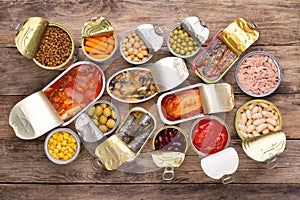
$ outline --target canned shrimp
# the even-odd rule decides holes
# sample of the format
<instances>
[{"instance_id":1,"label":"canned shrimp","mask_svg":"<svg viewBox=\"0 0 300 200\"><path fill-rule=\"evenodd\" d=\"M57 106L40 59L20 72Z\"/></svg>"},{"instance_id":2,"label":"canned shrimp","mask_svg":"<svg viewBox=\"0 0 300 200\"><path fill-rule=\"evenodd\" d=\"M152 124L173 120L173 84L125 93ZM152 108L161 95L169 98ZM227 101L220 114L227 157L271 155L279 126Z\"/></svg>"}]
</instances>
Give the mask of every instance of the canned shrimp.
<instances>
[{"instance_id":1,"label":"canned shrimp","mask_svg":"<svg viewBox=\"0 0 300 200\"><path fill-rule=\"evenodd\" d=\"M22 28L16 29L19 31L15 38L15 42L18 49L21 54L28 58L33 60L38 66L45 69L56 70L63 70L70 66L74 62L76 61L76 57L74 56L75 46L74 41L71 34L64 26L57 24L50 23L46 20L42 18L38 17L33 17L26 20L21 27Z\"/></svg>"},{"instance_id":2,"label":"canned shrimp","mask_svg":"<svg viewBox=\"0 0 300 200\"><path fill-rule=\"evenodd\" d=\"M237 66L235 75L237 84L241 90L250 96L255 97L263 97L267 96L271 94L279 87L281 80L282 75L282 71L278 61L274 56L267 52L261 51L255 51L249 53L242 58L239 62Z\"/></svg>"}]
</instances>

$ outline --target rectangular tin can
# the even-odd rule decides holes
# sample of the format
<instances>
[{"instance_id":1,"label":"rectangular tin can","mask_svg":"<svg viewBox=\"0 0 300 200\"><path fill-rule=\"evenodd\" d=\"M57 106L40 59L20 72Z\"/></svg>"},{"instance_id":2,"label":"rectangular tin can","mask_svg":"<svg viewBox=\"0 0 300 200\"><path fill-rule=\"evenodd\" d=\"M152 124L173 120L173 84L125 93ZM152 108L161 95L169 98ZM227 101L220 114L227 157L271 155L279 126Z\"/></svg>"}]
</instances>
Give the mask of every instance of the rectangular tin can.
<instances>
[{"instance_id":1,"label":"rectangular tin can","mask_svg":"<svg viewBox=\"0 0 300 200\"><path fill-rule=\"evenodd\" d=\"M171 125L181 123L190 120L205 116L209 114L223 112L228 112L233 109L234 105L234 95L233 90L231 85L227 83L223 83L215 84L208 85L200 83L201 84L196 84L176 90L165 93L158 98L157 104L159 115L162 121L167 124Z\"/></svg>"},{"instance_id":2,"label":"rectangular tin can","mask_svg":"<svg viewBox=\"0 0 300 200\"><path fill-rule=\"evenodd\" d=\"M239 58L244 51L258 39L259 33L255 24L247 21L243 18L239 18L232 23L225 29L217 33L209 43L207 47L202 51L198 55L193 62L193 67L194 73L206 83L215 83L219 81L234 64Z\"/></svg>"},{"instance_id":3,"label":"rectangular tin can","mask_svg":"<svg viewBox=\"0 0 300 200\"><path fill-rule=\"evenodd\" d=\"M154 117L147 111L143 108L139 107L135 107L130 110L125 119L118 129L115 134L110 137L100 144L95 150L95 154L96 156L108 170L112 170L116 169L124 163L132 161L140 154L143 148L149 139L156 127L156 122Z\"/></svg>"},{"instance_id":4,"label":"rectangular tin can","mask_svg":"<svg viewBox=\"0 0 300 200\"><path fill-rule=\"evenodd\" d=\"M34 139L44 134L57 126L65 126L69 124L87 108L91 104L101 97L104 91L105 85L105 77L103 72L100 67L93 63L85 61L81 61L74 64L62 73L41 90L27 97L16 104L11 110L9 118L9 123L13 128L17 137L24 139ZM82 97L82 102L77 99Z\"/></svg>"}]
</instances>

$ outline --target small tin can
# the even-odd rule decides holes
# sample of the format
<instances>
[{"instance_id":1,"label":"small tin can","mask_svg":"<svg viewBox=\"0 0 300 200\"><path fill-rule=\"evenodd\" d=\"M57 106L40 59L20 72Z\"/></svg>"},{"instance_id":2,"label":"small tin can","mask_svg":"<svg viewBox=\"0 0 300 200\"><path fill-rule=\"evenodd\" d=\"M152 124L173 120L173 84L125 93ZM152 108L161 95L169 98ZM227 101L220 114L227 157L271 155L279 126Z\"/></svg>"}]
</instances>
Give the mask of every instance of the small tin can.
<instances>
[{"instance_id":1,"label":"small tin can","mask_svg":"<svg viewBox=\"0 0 300 200\"><path fill-rule=\"evenodd\" d=\"M250 96L255 97L264 97L269 95L273 93L279 86L281 81L282 75L282 71L278 61L273 55L267 52L261 51L254 51L245 55L238 63L236 69L235 75L236 81L240 89L245 93Z\"/></svg>"},{"instance_id":2,"label":"small tin can","mask_svg":"<svg viewBox=\"0 0 300 200\"><path fill-rule=\"evenodd\" d=\"M267 168L272 168L276 167L278 163L277 156L283 152L285 148L286 144L286 139L285 134L282 130L282 117L280 112L276 106L272 103L268 101L261 99L256 99L247 102L238 109L235 116L235 128L238 135L242 140L242 146L244 151L248 156L254 160L261 162L267 161Z\"/></svg>"},{"instance_id":3,"label":"small tin can","mask_svg":"<svg viewBox=\"0 0 300 200\"><path fill-rule=\"evenodd\" d=\"M32 60L40 67L45 69L56 70L63 70L70 66L74 62L77 60L74 54L75 50L75 46L73 38L70 32L63 26L58 24L50 23L45 19L38 17L31 17L26 20L23 24L19 24L17 30L18 32L15 38L16 47L21 54L27 58ZM53 31L56 35L54 37ZM50 55L49 52L53 52Z\"/></svg>"},{"instance_id":4,"label":"small tin can","mask_svg":"<svg viewBox=\"0 0 300 200\"><path fill-rule=\"evenodd\" d=\"M105 77L103 72L100 67L93 63L85 61L75 63L57 77L40 91L36 92L17 103L11 110L9 118L9 123L13 128L16 134L16 136L22 139L33 139L38 137L58 126L65 126L71 123L77 117L91 104L101 97L104 91L105 85Z\"/></svg>"},{"instance_id":5,"label":"small tin can","mask_svg":"<svg viewBox=\"0 0 300 200\"><path fill-rule=\"evenodd\" d=\"M189 73L185 63L182 58L172 57L167 57L161 59L152 65L150 69L141 67L129 68L121 70L117 72L108 80L106 89L108 94L114 99L122 102L129 103L140 103L148 100L154 97L157 93L161 93L168 90L172 89L176 87L185 81L189 75Z\"/></svg>"},{"instance_id":6,"label":"small tin can","mask_svg":"<svg viewBox=\"0 0 300 200\"><path fill-rule=\"evenodd\" d=\"M222 183L227 184L233 181L233 179L230 175L234 173L238 169L239 158L237 153L235 149L231 147L228 147L230 143L231 137L228 126L224 120L215 116L211 115L196 120L193 124L190 133L190 142L194 151L198 154L201 159L201 166L205 174L214 179L222 179Z\"/></svg>"},{"instance_id":7,"label":"small tin can","mask_svg":"<svg viewBox=\"0 0 300 200\"><path fill-rule=\"evenodd\" d=\"M228 112L233 109L234 105L234 95L232 87L230 84L226 83L213 84L207 85L200 83L201 84L196 84L162 94L157 100L157 104L159 115L162 121L166 124L172 125L184 122L190 120L205 116L213 113Z\"/></svg>"},{"instance_id":8,"label":"small tin can","mask_svg":"<svg viewBox=\"0 0 300 200\"><path fill-rule=\"evenodd\" d=\"M119 111L115 105L111 102L104 100L99 100L89 106L84 113L83 113L76 119L75 124L76 129L79 135L84 142L95 142L101 140L104 136L108 137L114 133L118 126L120 122L120 116Z\"/></svg>"},{"instance_id":9,"label":"small tin can","mask_svg":"<svg viewBox=\"0 0 300 200\"><path fill-rule=\"evenodd\" d=\"M156 127L156 122L154 117L147 111L143 108L139 107L133 107L129 112L126 117L124 121L119 127L117 131L111 136L103 142L97 146L95 150L95 154L98 160L100 160L107 170L112 170L116 169L124 163L132 161L138 156L149 139ZM96 163L100 164L99 162Z\"/></svg>"},{"instance_id":10,"label":"small tin can","mask_svg":"<svg viewBox=\"0 0 300 200\"><path fill-rule=\"evenodd\" d=\"M44 143L44 149L45 153L49 160L56 164L65 165L63 164L68 164L72 162L78 157L80 150L80 140L77 134L72 130L68 128L59 128L52 130L47 136ZM63 151L58 149L56 150L58 153L55 152L56 145L51 144L50 140L55 140L56 137L60 138L64 141L62 142L63 144L65 140L66 145L65 146L69 145L68 149L68 153L64 153ZM61 146L64 147L64 145ZM71 152L70 150L71 147Z\"/></svg>"},{"instance_id":11,"label":"small tin can","mask_svg":"<svg viewBox=\"0 0 300 200\"><path fill-rule=\"evenodd\" d=\"M201 51L193 61L193 69L196 75L200 78L207 83L213 83L218 82L233 65L239 58L242 53L259 38L259 33L255 24L247 21L243 18L239 18L232 23L225 29L217 33L209 43L207 47Z\"/></svg>"},{"instance_id":12,"label":"small tin can","mask_svg":"<svg viewBox=\"0 0 300 200\"><path fill-rule=\"evenodd\" d=\"M206 25L204 21L200 20L198 17L194 16L184 19L182 22L175 25L171 28L168 34L167 41L167 46L170 52L175 56L183 58L189 58L194 56L200 51L202 43L203 45L207 39L209 35L209 30Z\"/></svg>"},{"instance_id":13,"label":"small tin can","mask_svg":"<svg viewBox=\"0 0 300 200\"><path fill-rule=\"evenodd\" d=\"M110 22L106 18L102 17L96 17L86 21L82 30L82 39L81 43L83 51L86 57L94 62L103 63L111 60L117 51L118 47L118 43L116 35Z\"/></svg>"},{"instance_id":14,"label":"small tin can","mask_svg":"<svg viewBox=\"0 0 300 200\"><path fill-rule=\"evenodd\" d=\"M184 160L186 152L188 148L188 142L186 134L179 128L175 126L166 126L157 131L153 138L152 149L153 147L152 158L156 165L161 168L165 168L162 176L163 180L172 180L174 177L174 167L179 167Z\"/></svg>"},{"instance_id":15,"label":"small tin can","mask_svg":"<svg viewBox=\"0 0 300 200\"><path fill-rule=\"evenodd\" d=\"M120 52L122 56L125 60L131 64L138 65L143 64L149 61L153 56L161 47L163 43L163 37L157 32L155 27L151 24L144 24L139 26L135 29L129 31L122 36L120 43Z\"/></svg>"}]
</instances>

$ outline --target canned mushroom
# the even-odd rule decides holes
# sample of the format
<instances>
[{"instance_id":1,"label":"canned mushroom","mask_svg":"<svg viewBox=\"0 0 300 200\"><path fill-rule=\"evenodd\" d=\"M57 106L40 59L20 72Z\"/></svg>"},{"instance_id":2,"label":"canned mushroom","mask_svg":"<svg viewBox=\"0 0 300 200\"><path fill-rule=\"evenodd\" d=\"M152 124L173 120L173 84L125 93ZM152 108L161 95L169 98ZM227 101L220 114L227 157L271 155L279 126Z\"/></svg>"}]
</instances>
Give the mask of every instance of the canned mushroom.
<instances>
[{"instance_id":1,"label":"canned mushroom","mask_svg":"<svg viewBox=\"0 0 300 200\"><path fill-rule=\"evenodd\" d=\"M74 62L75 58L73 55L74 53L74 42L68 30L62 26L57 24L49 24L41 40L37 51L36 51L33 61L39 66L46 69L55 69L62 70L68 67Z\"/></svg>"}]
</instances>

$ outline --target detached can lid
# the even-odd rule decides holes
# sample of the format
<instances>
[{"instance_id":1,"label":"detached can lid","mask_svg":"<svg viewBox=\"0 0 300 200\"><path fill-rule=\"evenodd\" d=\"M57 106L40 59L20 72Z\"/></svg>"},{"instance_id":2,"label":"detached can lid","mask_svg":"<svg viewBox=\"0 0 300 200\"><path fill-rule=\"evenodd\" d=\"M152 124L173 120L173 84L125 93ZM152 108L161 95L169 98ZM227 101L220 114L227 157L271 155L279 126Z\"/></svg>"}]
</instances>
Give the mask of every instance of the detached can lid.
<instances>
[{"instance_id":1,"label":"detached can lid","mask_svg":"<svg viewBox=\"0 0 300 200\"><path fill-rule=\"evenodd\" d=\"M274 132L264 135L255 137L244 140L243 139L242 146L244 151L248 156L254 160L261 162L263 162L272 158L280 154L284 151L286 144L286 137L284 132L280 131L278 132Z\"/></svg>"},{"instance_id":2,"label":"detached can lid","mask_svg":"<svg viewBox=\"0 0 300 200\"><path fill-rule=\"evenodd\" d=\"M208 39L209 34L209 30L206 25L204 21L201 20L197 17L196 16L192 16L192 17L185 18L182 22L182 25L183 27L188 33L202 44Z\"/></svg>"},{"instance_id":3,"label":"detached can lid","mask_svg":"<svg viewBox=\"0 0 300 200\"><path fill-rule=\"evenodd\" d=\"M91 18L91 19L84 23L84 26L82 30L82 37L84 38L97 35L99 36L104 35L108 33L112 33L113 32L113 28L111 24L106 18L102 17L94 17L96 18Z\"/></svg>"},{"instance_id":4,"label":"detached can lid","mask_svg":"<svg viewBox=\"0 0 300 200\"><path fill-rule=\"evenodd\" d=\"M161 59L152 65L151 69L150 70L156 86L156 88L159 93L167 91L176 87L182 83L188 78L189 74L188 70L184 61L182 58L174 57L167 57Z\"/></svg>"},{"instance_id":5,"label":"detached can lid","mask_svg":"<svg viewBox=\"0 0 300 200\"><path fill-rule=\"evenodd\" d=\"M39 44L49 23L48 21L42 18L38 17L31 17L26 20L15 37L15 40L16 46L19 52L24 56L29 59L33 58L39 46Z\"/></svg>"},{"instance_id":6,"label":"detached can lid","mask_svg":"<svg viewBox=\"0 0 300 200\"><path fill-rule=\"evenodd\" d=\"M141 38L145 43L148 48L154 50L152 51L157 52L161 47L163 43L163 37L156 32L155 27L151 24L142 24L136 28L136 32Z\"/></svg>"},{"instance_id":7,"label":"detached can lid","mask_svg":"<svg viewBox=\"0 0 300 200\"><path fill-rule=\"evenodd\" d=\"M211 155L206 157L201 160L201 166L205 174L214 179L220 179L225 176L228 175L232 174L237 170L239 163L239 158L237 153L235 149L231 147L230 147Z\"/></svg>"}]
</instances>

